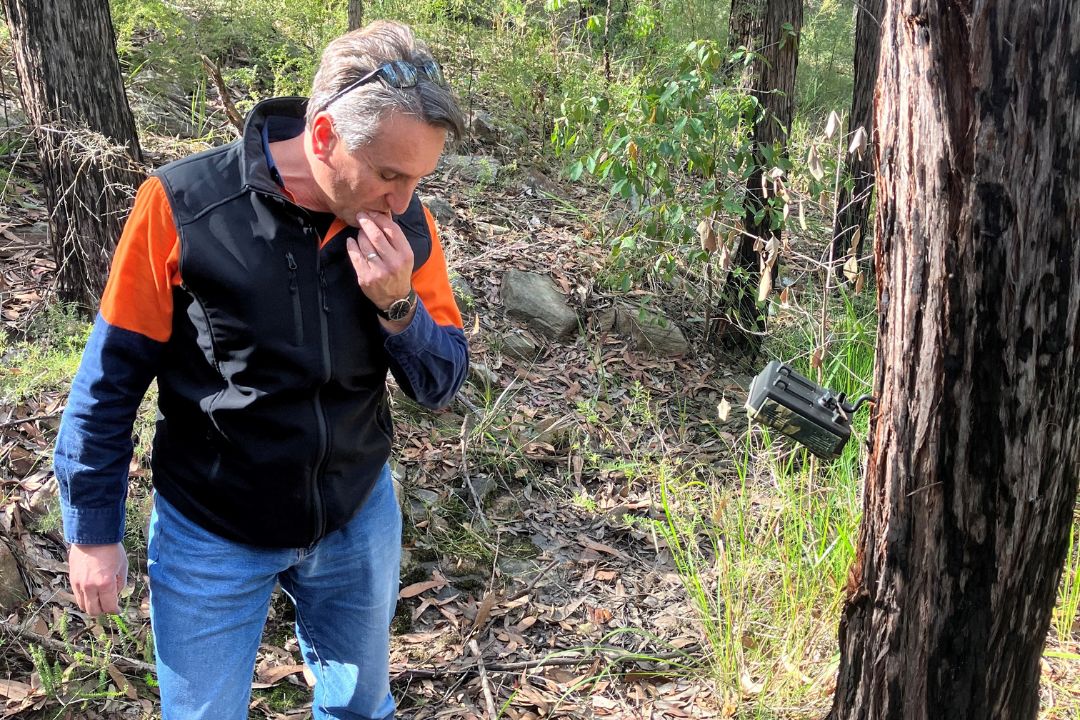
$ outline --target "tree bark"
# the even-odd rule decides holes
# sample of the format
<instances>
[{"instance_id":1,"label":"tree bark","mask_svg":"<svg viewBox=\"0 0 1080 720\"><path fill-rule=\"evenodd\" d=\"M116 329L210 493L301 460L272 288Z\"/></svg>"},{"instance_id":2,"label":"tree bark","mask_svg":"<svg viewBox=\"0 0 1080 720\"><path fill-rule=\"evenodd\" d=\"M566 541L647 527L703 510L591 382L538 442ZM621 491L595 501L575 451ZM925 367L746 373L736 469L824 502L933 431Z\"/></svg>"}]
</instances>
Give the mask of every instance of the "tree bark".
<instances>
[{"instance_id":1,"label":"tree bark","mask_svg":"<svg viewBox=\"0 0 1080 720\"><path fill-rule=\"evenodd\" d=\"M733 51L743 47L762 56L743 66L740 84L756 97L760 106L752 132L755 168L746 182L745 199L746 212L732 271L728 274L724 295L726 326L720 336L721 348L729 353L752 357L756 356L760 348L764 317L757 301L759 284L764 273L775 279L776 256L782 230L769 211L762 178L776 161L770 163L765 150L776 148L784 155L792 121L799 41L803 15L802 0L732 0L729 22L729 47Z\"/></svg>"},{"instance_id":2,"label":"tree bark","mask_svg":"<svg viewBox=\"0 0 1080 720\"><path fill-rule=\"evenodd\" d=\"M861 153L847 155L845 173L852 184L850 189L845 185L841 186L837 202L837 210L833 231L832 261L840 265L849 256L860 257L868 239L872 241L872 227L870 215L874 176L873 148L874 144L873 99L878 67L883 0L856 0L856 34L853 66L854 78L852 102L848 124L849 134L862 127L866 134L867 146ZM838 277L842 283L847 276L839 272Z\"/></svg>"},{"instance_id":3,"label":"tree bark","mask_svg":"<svg viewBox=\"0 0 1080 720\"><path fill-rule=\"evenodd\" d=\"M124 91L107 0L64 2L57 0L0 0L8 22L24 107L31 124L43 170L53 252L58 268L59 297L87 309L95 307L107 277L109 261L130 205L133 190L142 179L141 156L135 125Z\"/></svg>"},{"instance_id":4,"label":"tree bark","mask_svg":"<svg viewBox=\"0 0 1080 720\"><path fill-rule=\"evenodd\" d=\"M878 222L876 254L880 317L875 384L879 400L873 418L859 545L839 632L841 659L831 720L1029 719L1037 716L1040 659L1063 566L1080 473L1080 284L1080 77L1080 0L927 2L889 4L884 18L876 113Z\"/></svg>"},{"instance_id":5,"label":"tree bark","mask_svg":"<svg viewBox=\"0 0 1080 720\"><path fill-rule=\"evenodd\" d=\"M348 28L350 31L358 29L363 26L363 0L348 0L347 6Z\"/></svg>"}]
</instances>

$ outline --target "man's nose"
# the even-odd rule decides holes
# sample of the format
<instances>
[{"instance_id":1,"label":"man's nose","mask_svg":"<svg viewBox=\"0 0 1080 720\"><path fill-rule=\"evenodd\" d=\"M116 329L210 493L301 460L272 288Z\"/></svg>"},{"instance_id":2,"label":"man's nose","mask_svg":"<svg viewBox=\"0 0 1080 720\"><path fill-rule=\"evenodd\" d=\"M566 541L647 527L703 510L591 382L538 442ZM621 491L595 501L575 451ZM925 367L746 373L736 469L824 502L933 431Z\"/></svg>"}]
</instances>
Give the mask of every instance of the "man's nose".
<instances>
[{"instance_id":1,"label":"man's nose","mask_svg":"<svg viewBox=\"0 0 1080 720\"><path fill-rule=\"evenodd\" d=\"M397 189L387 194L386 199L387 203L394 214L402 214L407 210L411 202L413 191L415 186L410 184L409 186Z\"/></svg>"}]
</instances>

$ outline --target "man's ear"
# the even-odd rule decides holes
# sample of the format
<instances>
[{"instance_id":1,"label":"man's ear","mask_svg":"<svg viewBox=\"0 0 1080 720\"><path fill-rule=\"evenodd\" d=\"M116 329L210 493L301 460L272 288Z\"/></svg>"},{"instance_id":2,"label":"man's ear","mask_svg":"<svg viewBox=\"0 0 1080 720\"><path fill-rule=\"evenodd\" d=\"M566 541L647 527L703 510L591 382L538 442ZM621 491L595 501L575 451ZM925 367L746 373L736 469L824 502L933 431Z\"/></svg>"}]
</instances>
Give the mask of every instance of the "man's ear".
<instances>
[{"instance_id":1,"label":"man's ear","mask_svg":"<svg viewBox=\"0 0 1080 720\"><path fill-rule=\"evenodd\" d=\"M325 111L317 114L312 123L310 137L312 155L324 162L328 162L336 145L340 140L336 133L331 116Z\"/></svg>"}]
</instances>

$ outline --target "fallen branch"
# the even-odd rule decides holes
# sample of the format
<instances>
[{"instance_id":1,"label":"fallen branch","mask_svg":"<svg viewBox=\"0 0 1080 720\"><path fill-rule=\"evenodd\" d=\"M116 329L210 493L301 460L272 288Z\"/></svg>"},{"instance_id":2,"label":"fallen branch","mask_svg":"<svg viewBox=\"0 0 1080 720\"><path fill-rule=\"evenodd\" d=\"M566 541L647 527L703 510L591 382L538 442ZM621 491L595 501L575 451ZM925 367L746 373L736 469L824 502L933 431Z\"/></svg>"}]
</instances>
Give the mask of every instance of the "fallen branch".
<instances>
[{"instance_id":1,"label":"fallen branch","mask_svg":"<svg viewBox=\"0 0 1080 720\"><path fill-rule=\"evenodd\" d=\"M597 654L614 653L606 658L610 665L636 661L663 662L679 659L687 659L696 646L675 652L652 655L628 652L620 648L597 646L584 654L578 655L563 655L531 660L507 663L485 664L485 672L517 672L545 667L576 666L595 661ZM391 676L391 682L401 682L425 679L439 679L459 675L469 675L479 672L474 664L438 669L411 669L403 670Z\"/></svg>"},{"instance_id":2,"label":"fallen branch","mask_svg":"<svg viewBox=\"0 0 1080 720\"><path fill-rule=\"evenodd\" d=\"M52 413L38 415L24 418L5 421L0 423L0 429L19 425L25 423L48 419L52 419L58 417L62 414L63 409Z\"/></svg>"},{"instance_id":3,"label":"fallen branch","mask_svg":"<svg viewBox=\"0 0 1080 720\"><path fill-rule=\"evenodd\" d=\"M477 668L480 678L488 714L488 720L497 720L498 714L495 706L493 694L490 682L488 678L482 654L476 640L472 639L469 643L469 647L476 659Z\"/></svg>"},{"instance_id":4,"label":"fallen branch","mask_svg":"<svg viewBox=\"0 0 1080 720\"><path fill-rule=\"evenodd\" d=\"M243 118L235 106L220 71L214 62L207 55L201 55L200 58L206 70L213 80L217 88L228 118L231 124L241 133L243 132L244 122Z\"/></svg>"},{"instance_id":5,"label":"fallen branch","mask_svg":"<svg viewBox=\"0 0 1080 720\"><path fill-rule=\"evenodd\" d=\"M94 657L96 653L91 649L71 643L66 643L52 638L46 637L8 621L0 621L0 627L9 634L31 643L37 644L53 652L65 654L70 657L74 654L81 654L87 657ZM157 674L155 666L146 662L111 653L107 657L111 663L125 666L143 673Z\"/></svg>"}]
</instances>

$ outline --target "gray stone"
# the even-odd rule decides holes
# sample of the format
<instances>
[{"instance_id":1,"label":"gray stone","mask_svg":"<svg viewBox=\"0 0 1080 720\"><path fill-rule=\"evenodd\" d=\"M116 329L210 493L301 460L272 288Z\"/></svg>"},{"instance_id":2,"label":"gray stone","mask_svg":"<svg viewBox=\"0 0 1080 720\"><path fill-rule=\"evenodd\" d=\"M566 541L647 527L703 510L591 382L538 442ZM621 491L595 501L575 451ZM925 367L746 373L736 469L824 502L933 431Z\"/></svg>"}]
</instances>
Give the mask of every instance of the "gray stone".
<instances>
[{"instance_id":1,"label":"gray stone","mask_svg":"<svg viewBox=\"0 0 1080 720\"><path fill-rule=\"evenodd\" d=\"M476 182L485 184L492 183L497 179L501 166L499 162L489 157L481 156L448 155L443 159L443 164L450 173L470 182Z\"/></svg>"},{"instance_id":2,"label":"gray stone","mask_svg":"<svg viewBox=\"0 0 1080 720\"><path fill-rule=\"evenodd\" d=\"M456 212L449 202L442 198L435 196L421 196L421 201L425 205L435 218L440 225L447 225L454 221L457 217Z\"/></svg>"},{"instance_id":3,"label":"gray stone","mask_svg":"<svg viewBox=\"0 0 1080 720\"><path fill-rule=\"evenodd\" d=\"M475 293L470 283L460 275L453 273L450 278L450 282L455 298L460 306L465 309L472 309L476 303Z\"/></svg>"},{"instance_id":4,"label":"gray stone","mask_svg":"<svg viewBox=\"0 0 1080 720\"><path fill-rule=\"evenodd\" d=\"M540 352L540 347L531 339L523 334L515 333L506 334L502 339L501 350L503 354L514 358L528 361L532 361L536 359Z\"/></svg>"},{"instance_id":5,"label":"gray stone","mask_svg":"<svg viewBox=\"0 0 1080 720\"><path fill-rule=\"evenodd\" d=\"M619 308L615 320L615 328L620 334L633 338L636 349L663 357L671 357L685 354L689 348L688 343L681 331L671 320L661 314L629 308Z\"/></svg>"},{"instance_id":6,"label":"gray stone","mask_svg":"<svg viewBox=\"0 0 1080 720\"><path fill-rule=\"evenodd\" d=\"M480 110L476 110L469 115L468 122L469 128L473 136L483 141L493 141L497 139L499 135L499 130L493 117L487 112Z\"/></svg>"},{"instance_id":7,"label":"gray stone","mask_svg":"<svg viewBox=\"0 0 1080 720\"><path fill-rule=\"evenodd\" d=\"M486 365L478 362L471 362L469 366L469 374L471 379L478 384L484 386L495 386L498 382L498 375Z\"/></svg>"},{"instance_id":8,"label":"gray stone","mask_svg":"<svg viewBox=\"0 0 1080 720\"><path fill-rule=\"evenodd\" d=\"M523 185L534 195L542 197L547 195L562 196L562 189L552 180L540 170L533 168L527 168L523 180Z\"/></svg>"},{"instance_id":9,"label":"gray stone","mask_svg":"<svg viewBox=\"0 0 1080 720\"><path fill-rule=\"evenodd\" d=\"M568 339L578 330L578 317L575 311L567 305L565 296L559 291L552 280L547 276L510 269L503 277L502 300L507 313L511 317L521 320L546 337L556 340Z\"/></svg>"},{"instance_id":10,"label":"gray stone","mask_svg":"<svg viewBox=\"0 0 1080 720\"><path fill-rule=\"evenodd\" d=\"M599 311L595 316L596 322L600 331L605 333L611 331L615 325L617 314L616 308L612 307L608 307Z\"/></svg>"},{"instance_id":11,"label":"gray stone","mask_svg":"<svg viewBox=\"0 0 1080 720\"><path fill-rule=\"evenodd\" d=\"M498 567L501 573L505 576L524 579L529 577L537 571L537 564L533 561L519 559L511 557L501 557L498 562Z\"/></svg>"},{"instance_id":12,"label":"gray stone","mask_svg":"<svg viewBox=\"0 0 1080 720\"><path fill-rule=\"evenodd\" d=\"M497 481L491 476L485 475L470 476L470 480L473 490L478 498L482 501L497 489Z\"/></svg>"},{"instance_id":13,"label":"gray stone","mask_svg":"<svg viewBox=\"0 0 1080 720\"><path fill-rule=\"evenodd\" d=\"M28 601L29 596L20 574L18 564L13 554L5 542L0 541L0 610L6 614L18 606Z\"/></svg>"},{"instance_id":14,"label":"gray stone","mask_svg":"<svg viewBox=\"0 0 1080 720\"><path fill-rule=\"evenodd\" d=\"M476 221L475 224L476 228L487 237L493 237L509 233L510 229L506 226L480 221Z\"/></svg>"}]
</instances>

